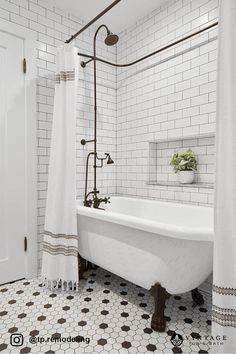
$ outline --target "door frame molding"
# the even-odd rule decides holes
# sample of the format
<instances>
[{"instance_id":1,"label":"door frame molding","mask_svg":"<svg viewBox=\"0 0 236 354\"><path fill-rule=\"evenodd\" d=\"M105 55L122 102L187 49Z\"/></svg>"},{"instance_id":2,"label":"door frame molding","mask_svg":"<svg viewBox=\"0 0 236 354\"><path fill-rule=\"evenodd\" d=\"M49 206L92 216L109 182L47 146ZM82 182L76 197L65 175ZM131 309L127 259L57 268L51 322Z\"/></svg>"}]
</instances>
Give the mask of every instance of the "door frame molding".
<instances>
[{"instance_id":1,"label":"door frame molding","mask_svg":"<svg viewBox=\"0 0 236 354\"><path fill-rule=\"evenodd\" d=\"M36 97L36 80L37 76L36 57L37 49L36 45L37 41L37 36L36 32L6 20L1 19L0 26L0 31L22 39L24 44L24 56L27 61L27 70L25 75L24 73L25 85L25 94L26 100L25 104L26 110L26 142L25 151L27 160L26 165L26 203L24 207L26 208L26 223L25 236L27 236L28 244L25 260L25 277L33 277L37 276L38 270L37 239L37 132ZM23 57L22 59L22 71L23 69ZM22 248L23 246L23 235L22 236Z\"/></svg>"}]
</instances>

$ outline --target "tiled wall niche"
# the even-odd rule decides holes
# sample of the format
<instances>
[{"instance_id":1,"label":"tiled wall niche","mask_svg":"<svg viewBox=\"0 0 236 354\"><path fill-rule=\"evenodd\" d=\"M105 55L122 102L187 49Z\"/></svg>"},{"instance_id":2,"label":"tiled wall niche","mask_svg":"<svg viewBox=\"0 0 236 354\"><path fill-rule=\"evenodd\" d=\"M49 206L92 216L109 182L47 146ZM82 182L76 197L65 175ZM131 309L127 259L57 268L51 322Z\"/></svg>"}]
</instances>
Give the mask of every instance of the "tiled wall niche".
<instances>
[{"instance_id":1,"label":"tiled wall niche","mask_svg":"<svg viewBox=\"0 0 236 354\"><path fill-rule=\"evenodd\" d=\"M178 139L162 140L149 143L149 168L148 185L173 186L180 186L178 179L178 175L174 172L172 167L169 162L172 154L175 152L184 151L191 148L197 159L197 172L196 170L193 184L189 185L190 187L209 188L214 188L214 175L215 153L215 139L213 134L208 136L188 137Z\"/></svg>"}]
</instances>

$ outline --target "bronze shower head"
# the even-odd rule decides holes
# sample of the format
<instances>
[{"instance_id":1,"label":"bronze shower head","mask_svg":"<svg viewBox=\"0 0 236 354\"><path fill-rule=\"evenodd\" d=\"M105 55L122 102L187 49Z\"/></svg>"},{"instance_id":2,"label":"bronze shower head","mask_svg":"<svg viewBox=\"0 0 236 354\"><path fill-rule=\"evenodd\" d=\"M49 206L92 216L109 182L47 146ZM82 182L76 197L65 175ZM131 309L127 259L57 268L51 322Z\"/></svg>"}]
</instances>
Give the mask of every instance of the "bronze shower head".
<instances>
[{"instance_id":1,"label":"bronze shower head","mask_svg":"<svg viewBox=\"0 0 236 354\"><path fill-rule=\"evenodd\" d=\"M107 37L105 39L105 44L109 46L112 46L116 44L119 40L119 39L118 35L114 34L113 33L109 31Z\"/></svg>"}]
</instances>

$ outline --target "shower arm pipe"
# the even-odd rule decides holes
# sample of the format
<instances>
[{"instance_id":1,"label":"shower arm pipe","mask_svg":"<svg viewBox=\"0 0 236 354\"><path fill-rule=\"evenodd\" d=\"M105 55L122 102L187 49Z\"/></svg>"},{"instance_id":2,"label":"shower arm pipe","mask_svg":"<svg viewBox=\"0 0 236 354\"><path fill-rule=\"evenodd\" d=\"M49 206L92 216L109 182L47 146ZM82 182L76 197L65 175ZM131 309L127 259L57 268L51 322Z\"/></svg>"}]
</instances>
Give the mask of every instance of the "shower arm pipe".
<instances>
[{"instance_id":1,"label":"shower arm pipe","mask_svg":"<svg viewBox=\"0 0 236 354\"><path fill-rule=\"evenodd\" d=\"M120 2L122 0L116 0L113 2L106 8L101 12L94 18L81 29L73 35L67 40L64 43L68 44L77 37L89 27L104 15Z\"/></svg>"},{"instance_id":2,"label":"shower arm pipe","mask_svg":"<svg viewBox=\"0 0 236 354\"><path fill-rule=\"evenodd\" d=\"M99 29L105 28L108 34L109 32L109 30L107 26L103 24L99 26L96 31L93 40L93 50L94 58L95 58L93 62L94 62L94 140L93 138L94 142L94 188L93 190L96 198L97 188L97 182L96 178L97 174L97 168L96 164L97 154L97 82L96 63L96 41L98 33L101 30Z\"/></svg>"},{"instance_id":3,"label":"shower arm pipe","mask_svg":"<svg viewBox=\"0 0 236 354\"><path fill-rule=\"evenodd\" d=\"M98 61L116 67L128 67L136 64L151 57L164 51L191 38L215 27L218 25L218 21L217 21L208 26L203 28L180 39L167 45L162 47L157 50L138 59L132 62L125 64L118 64L110 62L109 61L86 54L77 52L77 55L85 57L90 59L86 62L82 61L80 65L84 68L88 64L93 61Z\"/></svg>"}]
</instances>

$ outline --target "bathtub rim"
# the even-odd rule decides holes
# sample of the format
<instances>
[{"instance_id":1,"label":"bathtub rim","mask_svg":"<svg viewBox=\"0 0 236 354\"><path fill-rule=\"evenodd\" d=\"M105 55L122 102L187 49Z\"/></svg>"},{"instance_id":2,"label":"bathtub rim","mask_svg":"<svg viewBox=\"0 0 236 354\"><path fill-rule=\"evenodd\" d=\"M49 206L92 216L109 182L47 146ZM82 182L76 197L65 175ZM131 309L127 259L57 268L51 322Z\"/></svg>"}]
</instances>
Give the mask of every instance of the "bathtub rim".
<instances>
[{"instance_id":1,"label":"bathtub rim","mask_svg":"<svg viewBox=\"0 0 236 354\"><path fill-rule=\"evenodd\" d=\"M192 241L214 242L214 233L213 229L207 228L197 228L185 226L180 226L148 220L147 219L134 216L126 215L125 214L111 211L101 210L91 208L83 206L83 201L79 199L76 206L77 214L80 215L120 225L148 232L177 239L182 239ZM129 199L134 199L138 201L149 201L158 203L162 203L171 204L175 206L180 204L178 203L171 203L167 202L144 199L136 198L130 198L119 196L114 196L110 198ZM188 207L193 208L211 208L206 207L191 205L187 205Z\"/></svg>"}]
</instances>

